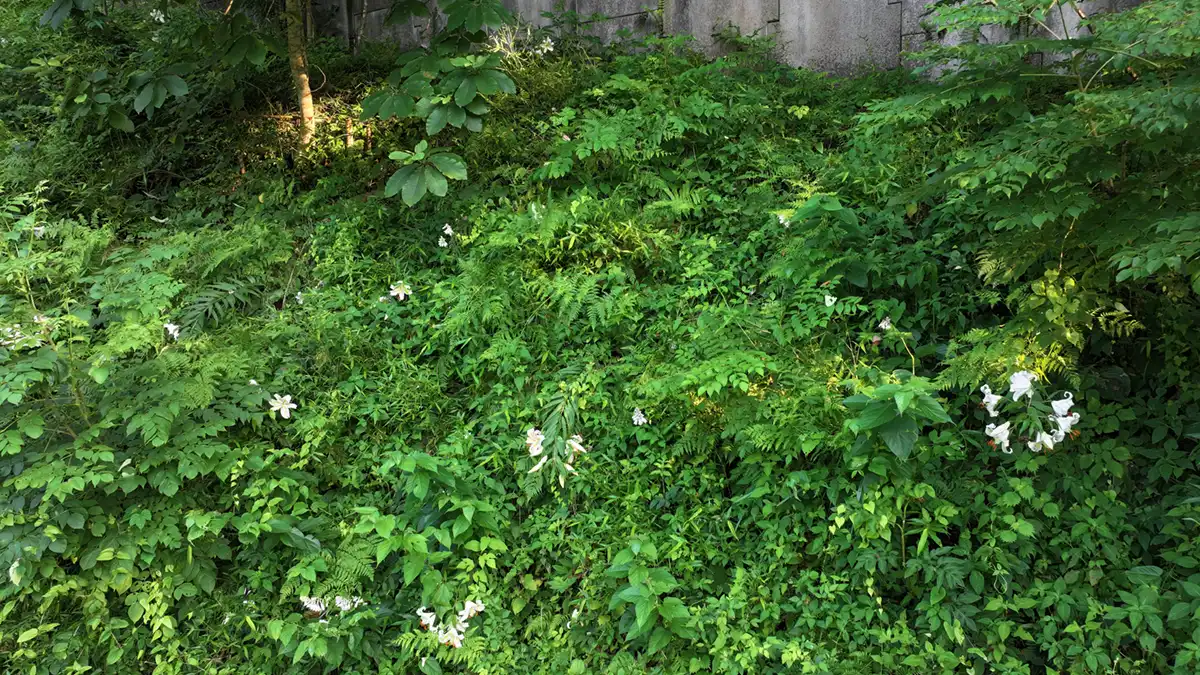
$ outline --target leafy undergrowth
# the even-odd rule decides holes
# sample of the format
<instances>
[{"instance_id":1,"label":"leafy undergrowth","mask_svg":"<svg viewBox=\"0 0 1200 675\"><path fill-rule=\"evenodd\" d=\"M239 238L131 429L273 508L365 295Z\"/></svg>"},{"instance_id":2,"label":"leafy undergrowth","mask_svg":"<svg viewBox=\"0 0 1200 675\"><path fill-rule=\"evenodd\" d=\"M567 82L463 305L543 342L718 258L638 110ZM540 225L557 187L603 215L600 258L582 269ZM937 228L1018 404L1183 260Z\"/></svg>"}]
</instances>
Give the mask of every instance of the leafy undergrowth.
<instances>
[{"instance_id":1,"label":"leafy undergrowth","mask_svg":"<svg viewBox=\"0 0 1200 675\"><path fill-rule=\"evenodd\" d=\"M1192 673L1200 656L1200 480L1196 465L1196 183L1200 21L1188 2L1157 1L1096 28L1095 48L1130 61L1107 62L1091 81L1029 77L1036 40L948 50L960 68L935 85L897 73L843 82L773 64L757 42L712 63L673 40L653 40L633 53L562 44L551 56L505 61L518 93L497 97L482 132L444 131L471 178L411 208L382 196L389 150L415 147L421 125L392 120L344 133L355 106L336 94L324 100L322 135L306 154L282 148L265 109L214 117L189 134L226 142L145 148L111 130L84 142L32 100L7 120L8 141L35 144L4 159L3 227L0 472L0 654L13 672L937 673ZM187 180L128 172L141 160ZM1073 50L1078 71L1101 64ZM66 180L95 171L106 184ZM945 21L994 21L967 13Z\"/></svg>"}]
</instances>

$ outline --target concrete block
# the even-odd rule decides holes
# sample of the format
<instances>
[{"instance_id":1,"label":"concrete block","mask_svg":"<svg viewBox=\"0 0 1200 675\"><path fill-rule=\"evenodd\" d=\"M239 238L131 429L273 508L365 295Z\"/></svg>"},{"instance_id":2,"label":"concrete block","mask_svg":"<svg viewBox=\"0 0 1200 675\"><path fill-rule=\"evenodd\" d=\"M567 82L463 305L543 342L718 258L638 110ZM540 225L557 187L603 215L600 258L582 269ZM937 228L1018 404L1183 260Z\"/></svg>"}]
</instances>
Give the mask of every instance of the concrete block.
<instances>
[{"instance_id":1,"label":"concrete block","mask_svg":"<svg viewBox=\"0 0 1200 675\"><path fill-rule=\"evenodd\" d=\"M937 0L902 0L902 14L901 35L909 35L925 32L922 26Z\"/></svg>"},{"instance_id":2,"label":"concrete block","mask_svg":"<svg viewBox=\"0 0 1200 675\"><path fill-rule=\"evenodd\" d=\"M543 13L555 10L555 0L503 0L503 5L524 22L538 26L549 25L550 20L544 17Z\"/></svg>"},{"instance_id":3,"label":"concrete block","mask_svg":"<svg viewBox=\"0 0 1200 675\"><path fill-rule=\"evenodd\" d=\"M902 8L900 4L889 4L882 0L780 0L780 33L785 60L793 65L848 75L865 67L893 68L899 65Z\"/></svg>"},{"instance_id":4,"label":"concrete block","mask_svg":"<svg viewBox=\"0 0 1200 675\"><path fill-rule=\"evenodd\" d=\"M594 14L602 14L611 18L618 18L643 13L657 9L658 5L657 0L569 0L568 7L578 13L582 19Z\"/></svg>"},{"instance_id":5,"label":"concrete block","mask_svg":"<svg viewBox=\"0 0 1200 675\"><path fill-rule=\"evenodd\" d=\"M598 37L606 44L618 40L618 31L627 30L635 36L658 34L660 28L660 22L655 14L648 12L641 12L603 20L588 22L581 26L581 30L586 34Z\"/></svg>"},{"instance_id":6,"label":"concrete block","mask_svg":"<svg viewBox=\"0 0 1200 675\"><path fill-rule=\"evenodd\" d=\"M715 35L731 26L737 27L743 35L766 34L772 23L779 21L781 8L788 0L743 0L732 2L725 2L709 0L667 0L665 10L666 31L671 34L689 34L696 38L697 47L711 54L716 44Z\"/></svg>"}]
</instances>

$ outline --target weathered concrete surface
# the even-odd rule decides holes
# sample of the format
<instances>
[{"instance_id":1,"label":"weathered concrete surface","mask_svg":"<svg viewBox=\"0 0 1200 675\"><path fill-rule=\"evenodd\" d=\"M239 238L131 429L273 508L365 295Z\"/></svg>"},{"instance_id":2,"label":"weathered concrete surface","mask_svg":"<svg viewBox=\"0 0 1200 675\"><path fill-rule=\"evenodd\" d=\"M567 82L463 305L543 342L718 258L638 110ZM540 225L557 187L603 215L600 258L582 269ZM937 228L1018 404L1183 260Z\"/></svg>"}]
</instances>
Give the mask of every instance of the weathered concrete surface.
<instances>
[{"instance_id":1,"label":"weathered concrete surface","mask_svg":"<svg viewBox=\"0 0 1200 675\"><path fill-rule=\"evenodd\" d=\"M848 73L871 67L891 68L901 65L902 53L917 50L926 40L937 39L951 44L974 37L962 35L936 35L924 25L925 19L937 0L663 0L661 14L659 0L563 0L562 8L587 21L581 30L609 42L623 29L636 34L688 34L696 38L697 46L713 56L723 51L718 35L733 26L742 34L773 35L780 47L780 58L793 65L838 73ZM394 40L406 46L419 45L428 27L428 19L418 19L404 25L384 26L390 0L313 0L318 32L347 37L352 41ZM525 22L543 27L551 21L542 14L556 10L556 0L503 0L504 4ZM1060 13L1055 11L1037 31L1062 36L1079 32L1080 18L1069 5ZM1078 4L1086 15L1129 8L1139 0L1086 0ZM1008 35L1007 29L992 27L981 32L986 40L1004 40ZM611 18L590 20L597 13Z\"/></svg>"},{"instance_id":2,"label":"weathered concrete surface","mask_svg":"<svg viewBox=\"0 0 1200 675\"><path fill-rule=\"evenodd\" d=\"M893 3L882 0L793 0L787 3L781 0L779 37L787 63L844 74L866 66L889 68L899 65L902 8L899 2Z\"/></svg>"},{"instance_id":3,"label":"weathered concrete surface","mask_svg":"<svg viewBox=\"0 0 1200 675\"><path fill-rule=\"evenodd\" d=\"M781 6L786 0L748 0L741 2L725 2L709 0L666 0L663 22L666 34L689 35L695 38L698 47L706 51L719 50L719 42L715 37L730 27L735 27L744 35L756 34L765 35L775 34L780 17Z\"/></svg>"}]
</instances>

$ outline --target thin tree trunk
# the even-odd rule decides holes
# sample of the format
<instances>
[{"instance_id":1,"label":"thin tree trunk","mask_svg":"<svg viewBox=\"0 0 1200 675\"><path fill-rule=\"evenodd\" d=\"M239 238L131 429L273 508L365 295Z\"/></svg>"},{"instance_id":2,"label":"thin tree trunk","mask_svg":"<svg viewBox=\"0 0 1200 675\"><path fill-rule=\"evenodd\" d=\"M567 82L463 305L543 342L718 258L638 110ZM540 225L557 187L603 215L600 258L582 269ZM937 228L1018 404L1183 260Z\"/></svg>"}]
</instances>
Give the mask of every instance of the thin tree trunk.
<instances>
[{"instance_id":1,"label":"thin tree trunk","mask_svg":"<svg viewBox=\"0 0 1200 675\"><path fill-rule=\"evenodd\" d=\"M350 0L341 0L340 5L343 34L343 38L348 51L353 47L352 37L352 31L350 6Z\"/></svg>"},{"instance_id":2,"label":"thin tree trunk","mask_svg":"<svg viewBox=\"0 0 1200 675\"><path fill-rule=\"evenodd\" d=\"M315 122L312 97L306 63L306 51L301 0L286 0L285 9L287 32L287 43L289 62L294 81L300 107L301 121L301 145L308 145L315 133Z\"/></svg>"},{"instance_id":3,"label":"thin tree trunk","mask_svg":"<svg viewBox=\"0 0 1200 675\"><path fill-rule=\"evenodd\" d=\"M357 25L354 34L354 44L352 52L354 56L358 55L363 36L365 29L365 24L367 5L367 0L358 0L359 7L358 8Z\"/></svg>"}]
</instances>

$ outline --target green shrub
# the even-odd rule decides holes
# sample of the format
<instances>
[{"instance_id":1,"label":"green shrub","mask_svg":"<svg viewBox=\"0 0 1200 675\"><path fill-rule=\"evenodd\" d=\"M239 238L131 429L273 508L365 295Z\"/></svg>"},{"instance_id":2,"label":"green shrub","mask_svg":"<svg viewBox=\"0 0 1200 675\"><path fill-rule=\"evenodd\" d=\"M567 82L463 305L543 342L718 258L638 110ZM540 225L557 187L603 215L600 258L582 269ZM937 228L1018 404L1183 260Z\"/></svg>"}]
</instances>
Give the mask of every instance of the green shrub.
<instances>
[{"instance_id":1,"label":"green shrub","mask_svg":"<svg viewBox=\"0 0 1200 675\"><path fill-rule=\"evenodd\" d=\"M1006 23L1015 35L1006 45L933 47L923 57L942 66L935 81L900 72L839 81L772 63L769 43L737 40L727 56L710 62L673 37L615 50L559 33L554 53L533 53L544 33L531 31L499 51L516 93L495 96L481 131L446 127L433 144L464 158L470 177L408 207L381 194L396 165L383 158L427 138L424 119L359 120L363 102L395 57L380 45L351 57L329 42L311 50L330 78L320 134L301 152L272 115L289 97L273 59L188 81L188 95L125 136L94 118L85 128L61 110L62 69L2 72L0 131L22 148L0 164L0 566L0 654L12 672L936 673L1193 673L1200 654L1199 405L1192 386L1197 308L1193 257L1197 11L1185 0L1155 0L1123 14L1097 17L1066 42L1025 31L1047 21L1046 3L1010 0L940 6L938 20L955 29ZM0 27L13 27L5 63L56 55L84 71L140 57L115 49L159 30L140 19L96 31L74 23L38 44L37 13L0 8ZM266 85L239 113L228 108L223 78ZM183 176L119 180L154 167Z\"/></svg>"}]
</instances>

